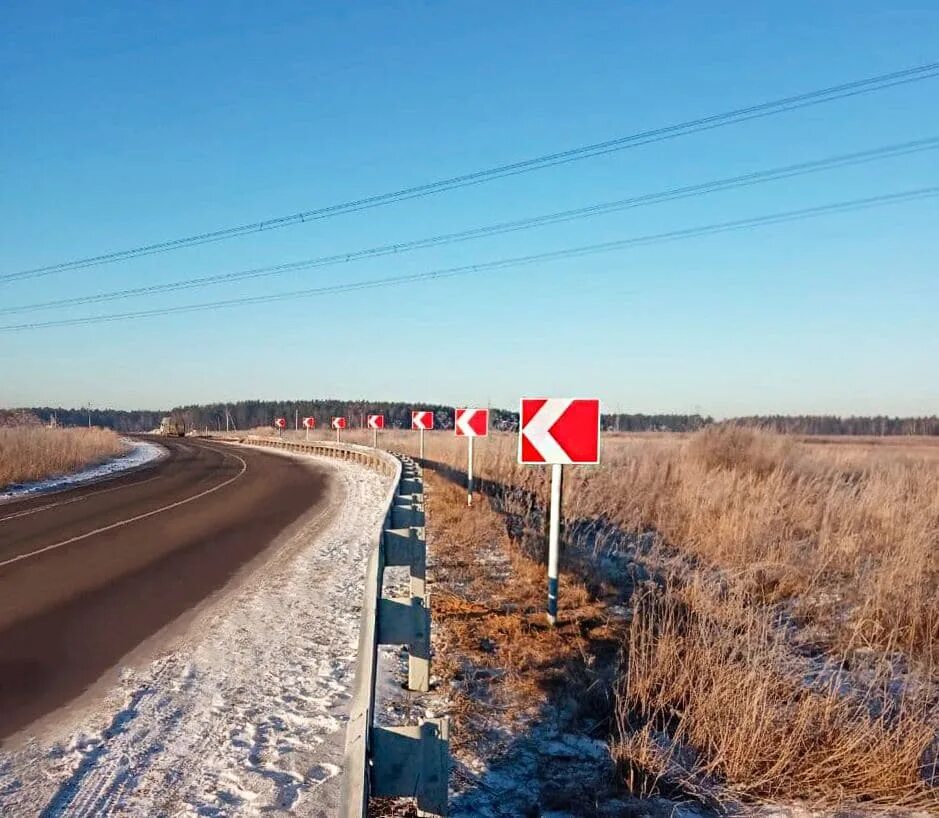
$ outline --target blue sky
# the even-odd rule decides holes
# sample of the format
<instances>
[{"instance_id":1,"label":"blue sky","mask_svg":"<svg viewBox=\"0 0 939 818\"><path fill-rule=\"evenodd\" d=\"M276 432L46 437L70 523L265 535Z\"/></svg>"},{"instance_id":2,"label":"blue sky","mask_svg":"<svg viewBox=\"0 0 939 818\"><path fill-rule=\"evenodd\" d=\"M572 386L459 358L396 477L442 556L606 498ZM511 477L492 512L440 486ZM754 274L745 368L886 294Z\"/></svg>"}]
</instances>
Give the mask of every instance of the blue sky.
<instances>
[{"instance_id":1,"label":"blue sky","mask_svg":"<svg viewBox=\"0 0 939 818\"><path fill-rule=\"evenodd\" d=\"M646 3L31 3L13 0L0 16L0 274L336 203L937 60L939 8L934 2ZM938 412L939 200L935 199L430 283L175 316L0 334L0 404L147 407L257 397L361 397L512 406L522 394L597 395L619 411L699 411L719 416L771 412L928 414ZM398 205L123 263L0 284L0 308L303 259L560 210L939 134L939 78ZM3 324L211 301L486 261L939 184L939 151L429 250L162 296L0 318Z\"/></svg>"}]
</instances>

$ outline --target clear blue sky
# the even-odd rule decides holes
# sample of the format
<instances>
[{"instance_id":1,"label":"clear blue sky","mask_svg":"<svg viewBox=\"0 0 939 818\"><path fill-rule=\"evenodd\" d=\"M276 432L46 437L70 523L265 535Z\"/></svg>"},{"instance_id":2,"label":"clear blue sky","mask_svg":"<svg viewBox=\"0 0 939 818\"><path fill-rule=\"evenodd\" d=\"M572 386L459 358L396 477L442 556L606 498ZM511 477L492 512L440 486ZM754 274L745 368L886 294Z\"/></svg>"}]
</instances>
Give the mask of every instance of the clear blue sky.
<instances>
[{"instance_id":1,"label":"clear blue sky","mask_svg":"<svg viewBox=\"0 0 939 818\"><path fill-rule=\"evenodd\" d=\"M549 3L76 3L7 1L0 16L0 274L348 200L939 59L939 6L934 1ZM776 412L921 414L939 412L939 202L932 200L433 283L127 322L0 334L0 406L86 403L127 408L246 398L331 396L513 405L521 394L598 395L620 411L700 411L717 415ZM241 239L0 286L2 307L360 249L939 134L939 80L932 80L420 200ZM197 302L436 269L939 184L939 151L478 241L216 288L0 319L2 324Z\"/></svg>"}]
</instances>

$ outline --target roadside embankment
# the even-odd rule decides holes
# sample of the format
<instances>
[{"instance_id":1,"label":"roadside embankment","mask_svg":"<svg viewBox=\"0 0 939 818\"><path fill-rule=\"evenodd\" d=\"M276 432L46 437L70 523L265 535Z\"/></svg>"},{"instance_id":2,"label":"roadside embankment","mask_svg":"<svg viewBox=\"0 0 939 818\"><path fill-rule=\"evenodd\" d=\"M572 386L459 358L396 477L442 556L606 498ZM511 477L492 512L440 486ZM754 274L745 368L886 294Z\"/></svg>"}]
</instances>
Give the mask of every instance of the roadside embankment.
<instances>
[{"instance_id":1,"label":"roadside embankment","mask_svg":"<svg viewBox=\"0 0 939 818\"><path fill-rule=\"evenodd\" d=\"M559 628L554 633L543 624L546 470L516 464L514 435L493 433L476 446L477 503L467 510L464 490L466 445L446 432L426 434L429 573L439 590L435 600L440 706L454 724L452 814L502 816L555 810L565 815L629 814L629 798L645 798L641 810L670 814L672 799L693 814L853 815L872 810L907 816L934 814L939 800L939 699L935 670L939 659L938 464L930 440L910 440L907 446L819 445L748 429L719 429L692 435L606 436L602 465L570 468L565 476ZM416 434L388 432L384 445L414 452ZM590 777L582 762L606 740L608 756L595 755Z\"/></svg>"}]
</instances>

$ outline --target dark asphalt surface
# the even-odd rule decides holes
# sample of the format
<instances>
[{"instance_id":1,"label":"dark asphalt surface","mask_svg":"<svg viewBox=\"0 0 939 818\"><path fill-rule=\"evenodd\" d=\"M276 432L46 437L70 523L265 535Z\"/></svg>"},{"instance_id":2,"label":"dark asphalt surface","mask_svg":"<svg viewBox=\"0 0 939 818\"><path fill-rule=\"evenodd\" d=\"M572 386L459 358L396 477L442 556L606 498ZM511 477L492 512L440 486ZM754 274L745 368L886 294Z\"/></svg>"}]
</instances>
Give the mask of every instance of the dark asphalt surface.
<instances>
[{"instance_id":1,"label":"dark asphalt surface","mask_svg":"<svg viewBox=\"0 0 939 818\"><path fill-rule=\"evenodd\" d=\"M0 505L0 741L77 696L136 646L218 589L306 511L326 500L327 475L309 463L254 449L192 439L158 439L171 453L159 463L89 486Z\"/></svg>"}]
</instances>

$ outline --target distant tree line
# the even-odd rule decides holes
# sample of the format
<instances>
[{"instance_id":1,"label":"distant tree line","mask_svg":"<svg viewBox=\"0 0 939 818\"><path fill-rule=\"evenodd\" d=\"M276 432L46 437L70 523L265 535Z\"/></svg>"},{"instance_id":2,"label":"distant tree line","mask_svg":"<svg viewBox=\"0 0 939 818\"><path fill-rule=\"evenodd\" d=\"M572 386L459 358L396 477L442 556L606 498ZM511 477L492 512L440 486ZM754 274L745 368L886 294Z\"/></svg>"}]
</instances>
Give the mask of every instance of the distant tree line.
<instances>
[{"instance_id":1,"label":"distant tree line","mask_svg":"<svg viewBox=\"0 0 939 818\"><path fill-rule=\"evenodd\" d=\"M159 427L160 419L167 413L154 410L126 410L87 408L37 407L27 410L39 418L42 423L47 425L55 419L55 423L60 426L96 426L110 428L119 432L142 432L154 430Z\"/></svg>"},{"instance_id":2,"label":"distant tree line","mask_svg":"<svg viewBox=\"0 0 939 818\"><path fill-rule=\"evenodd\" d=\"M0 411L0 425L39 421L47 425L54 416L58 424L64 426L103 426L122 432L146 432L158 428L162 417L172 415L185 419L188 426L198 429L226 430L226 413L229 428L242 430L272 425L276 417L287 417L288 428L293 428L294 417L315 416L318 427L327 426L333 416L346 416L354 428L363 425L369 413L384 413L387 428L410 429L410 411L416 408L434 411L436 429L453 429L453 406L435 404L356 400L320 399L277 401L253 400L177 407L171 410L130 410L39 407ZM732 418L721 422L760 427L784 433L811 435L939 435L939 417L842 417L831 415L770 415ZM712 417L695 414L618 414L602 415L601 424L604 431L640 432L645 431L693 432L716 422ZM518 413L492 407L490 425L495 429L514 432L518 427Z\"/></svg>"},{"instance_id":3,"label":"distant tree line","mask_svg":"<svg viewBox=\"0 0 939 818\"><path fill-rule=\"evenodd\" d=\"M225 414L227 409L231 428L245 429L262 426L270 426L276 417L285 417L291 429L296 417L315 416L318 427L329 423L333 416L346 416L354 427L364 426L368 414L380 413L385 415L386 428L409 429L411 421L410 412L418 408L434 412L434 429L453 429L454 406L418 403L327 400L295 401L267 401L255 400L226 404L196 405L178 407L172 411L197 429L225 430L226 426ZM693 431L713 421L698 415L666 415L603 415L602 426L605 430L636 431ZM513 431L518 429L518 413L497 408L490 408L490 423L492 428L504 431Z\"/></svg>"},{"instance_id":4,"label":"distant tree line","mask_svg":"<svg viewBox=\"0 0 939 818\"><path fill-rule=\"evenodd\" d=\"M704 417L698 414L687 415L683 414L615 414L602 416L601 426L604 431L638 432L653 431L691 432L702 428L714 422L710 416Z\"/></svg>"},{"instance_id":5,"label":"distant tree line","mask_svg":"<svg viewBox=\"0 0 939 818\"><path fill-rule=\"evenodd\" d=\"M741 425L754 426L784 433L811 435L866 435L875 436L898 435L939 435L939 417L935 416L921 417L853 416L845 418L831 415L803 415L793 416L776 415L772 416L755 416L735 418L727 422Z\"/></svg>"},{"instance_id":6,"label":"distant tree line","mask_svg":"<svg viewBox=\"0 0 939 818\"><path fill-rule=\"evenodd\" d=\"M22 409L14 409L12 410L0 410L0 427L30 426L41 425L41 420L33 411Z\"/></svg>"},{"instance_id":7,"label":"distant tree line","mask_svg":"<svg viewBox=\"0 0 939 818\"><path fill-rule=\"evenodd\" d=\"M364 426L368 414L384 414L386 428L410 428L412 409L418 408L435 412L435 428L452 428L452 408L443 405L359 400L318 399L274 401L253 400L224 404L191 405L173 408L172 414L179 416L196 429L224 430L229 428L242 430L273 425L274 418L283 417L287 419L288 428L294 428L295 418L314 417L318 427L328 426L333 417L341 416L346 417L353 428ZM229 420L226 425L226 411Z\"/></svg>"}]
</instances>

